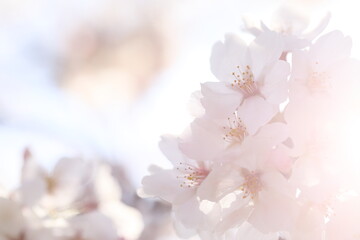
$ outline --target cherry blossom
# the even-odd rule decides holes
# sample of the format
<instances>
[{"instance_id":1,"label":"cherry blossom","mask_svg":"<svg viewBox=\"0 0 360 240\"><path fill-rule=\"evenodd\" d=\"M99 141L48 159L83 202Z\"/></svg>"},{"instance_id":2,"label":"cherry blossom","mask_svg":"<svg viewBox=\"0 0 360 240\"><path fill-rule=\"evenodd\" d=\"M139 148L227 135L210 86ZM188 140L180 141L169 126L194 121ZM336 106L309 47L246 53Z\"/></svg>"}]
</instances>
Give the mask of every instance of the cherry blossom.
<instances>
[{"instance_id":1,"label":"cherry blossom","mask_svg":"<svg viewBox=\"0 0 360 240\"><path fill-rule=\"evenodd\" d=\"M202 188L202 183L206 178L211 170L210 166L210 162L199 161L186 157L180 150L178 146L178 139L171 136L164 136L160 143L160 147L164 154L166 155L173 165L173 169L162 169L158 167L152 167L150 170L152 171L152 175L143 178L143 193L147 196L157 196L166 201L172 204L175 217L179 221L178 225L182 230L183 228L196 229L201 223L204 215L199 208L200 202L197 197L197 193L198 189Z\"/></svg>"},{"instance_id":2,"label":"cherry blossom","mask_svg":"<svg viewBox=\"0 0 360 240\"><path fill-rule=\"evenodd\" d=\"M247 128L235 110L229 117L222 119L212 119L205 116L194 120L187 131L179 138L179 147L184 154L189 157L194 159L198 159L203 161L207 161L215 159L217 155L218 155L227 148L231 147L235 145L239 145L250 135Z\"/></svg>"},{"instance_id":3,"label":"cherry blossom","mask_svg":"<svg viewBox=\"0 0 360 240\"><path fill-rule=\"evenodd\" d=\"M351 39L338 31L329 32L314 40L327 25L330 15L326 15L313 31L306 32L308 20L299 13L283 7L277 14L277 24L253 28L247 25L249 31L256 37L248 46L242 39L240 34L232 33L225 35L225 41L215 43L210 60L212 72L220 82L206 82L201 85L201 94L195 93L203 109L196 103L196 117L179 137L165 135L160 143L160 148L173 165L172 170L151 166L151 175L143 178L143 195L159 197L171 204L175 227L180 236L189 237L196 234L203 240L252 239L281 240L306 240L358 239L360 235L356 224L359 220L359 201L360 186L358 179L360 153L357 142L360 131L359 123L360 117L359 107L360 99L358 94L360 62L350 57Z\"/></svg>"},{"instance_id":4,"label":"cherry blossom","mask_svg":"<svg viewBox=\"0 0 360 240\"><path fill-rule=\"evenodd\" d=\"M213 74L222 82L214 83L206 83L202 84L202 91L203 97L201 101L205 109L206 114L215 118L227 118L235 111L247 128L249 133L253 134L262 126L268 122L274 117L278 110L278 105L287 99L287 79L290 70L289 64L279 59L284 50L282 38L278 34L271 32L267 32L259 35L248 47L237 34L229 34L225 36L225 41L216 43L213 48L211 59L211 67Z\"/></svg>"}]
</instances>

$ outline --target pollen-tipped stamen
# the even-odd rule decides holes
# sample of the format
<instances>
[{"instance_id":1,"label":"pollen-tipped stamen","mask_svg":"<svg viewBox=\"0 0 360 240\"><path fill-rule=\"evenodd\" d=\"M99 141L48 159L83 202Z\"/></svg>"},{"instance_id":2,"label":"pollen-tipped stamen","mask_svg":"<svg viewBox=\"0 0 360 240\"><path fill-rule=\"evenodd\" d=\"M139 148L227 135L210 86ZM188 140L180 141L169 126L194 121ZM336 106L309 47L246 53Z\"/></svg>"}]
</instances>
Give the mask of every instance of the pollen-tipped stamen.
<instances>
[{"instance_id":1,"label":"pollen-tipped stamen","mask_svg":"<svg viewBox=\"0 0 360 240\"><path fill-rule=\"evenodd\" d=\"M225 132L223 139L228 142L232 143L235 142L239 142L239 143L243 142L243 141L248 134L247 129L245 125L242 121L240 117L238 117L237 112L234 112L232 118L228 117L228 126L224 126L223 128Z\"/></svg>"},{"instance_id":2,"label":"pollen-tipped stamen","mask_svg":"<svg viewBox=\"0 0 360 240\"><path fill-rule=\"evenodd\" d=\"M200 185L202 181L206 178L209 172L205 167L201 166L197 167L193 165L186 163L180 163L181 166L176 169L182 173L176 177L183 182L180 183L180 187L188 187L186 188L196 187Z\"/></svg>"},{"instance_id":3,"label":"pollen-tipped stamen","mask_svg":"<svg viewBox=\"0 0 360 240\"><path fill-rule=\"evenodd\" d=\"M231 85L234 88L238 89L242 92L243 92L245 96L249 96L255 94L258 90L257 84L256 84L254 80L254 76L252 72L251 68L248 64L243 72L240 67L241 66L237 66L237 73L235 72L232 73L235 79Z\"/></svg>"}]
</instances>

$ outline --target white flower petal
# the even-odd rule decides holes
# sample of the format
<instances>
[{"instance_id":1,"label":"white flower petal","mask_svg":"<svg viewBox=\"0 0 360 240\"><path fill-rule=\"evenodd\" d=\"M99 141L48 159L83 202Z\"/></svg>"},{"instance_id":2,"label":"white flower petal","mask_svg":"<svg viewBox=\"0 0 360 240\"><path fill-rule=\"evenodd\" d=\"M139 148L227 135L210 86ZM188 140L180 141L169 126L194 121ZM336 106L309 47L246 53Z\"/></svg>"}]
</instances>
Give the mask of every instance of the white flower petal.
<instances>
[{"instance_id":1,"label":"white flower petal","mask_svg":"<svg viewBox=\"0 0 360 240\"><path fill-rule=\"evenodd\" d=\"M263 126L271 120L277 112L276 108L262 98L258 96L251 96L253 97L246 98L242 104L238 109L237 113L238 115L244 123L250 135L255 134L259 128Z\"/></svg>"},{"instance_id":2,"label":"white flower petal","mask_svg":"<svg viewBox=\"0 0 360 240\"><path fill-rule=\"evenodd\" d=\"M199 207L200 205L199 201L195 196L191 198L184 202L180 205L174 205L173 208L174 214L175 216L183 225L184 226L188 228L196 228L201 224L204 219L205 216L203 212L201 212Z\"/></svg>"},{"instance_id":3,"label":"white flower petal","mask_svg":"<svg viewBox=\"0 0 360 240\"><path fill-rule=\"evenodd\" d=\"M232 89L224 83L208 82L201 85L201 89L203 97L200 101L205 109L205 113L211 117L218 118L226 118L239 106L241 102L243 97L241 92Z\"/></svg>"},{"instance_id":4,"label":"white flower petal","mask_svg":"<svg viewBox=\"0 0 360 240\"><path fill-rule=\"evenodd\" d=\"M262 232L265 233L290 230L294 225L298 215L299 207L293 199L286 196L273 191L262 191L254 205L254 209L250 216L248 220L253 226Z\"/></svg>"},{"instance_id":5,"label":"white flower petal","mask_svg":"<svg viewBox=\"0 0 360 240\"><path fill-rule=\"evenodd\" d=\"M224 134L221 127L214 122L209 119L205 118L200 118L194 120L191 124L191 132L189 136L183 138L181 142L179 143L179 147L182 151L187 157L201 161L209 161L214 159L220 151L224 149L225 145L225 141L223 139Z\"/></svg>"},{"instance_id":6,"label":"white flower petal","mask_svg":"<svg viewBox=\"0 0 360 240\"><path fill-rule=\"evenodd\" d=\"M238 35L234 34L226 34L224 42L217 42L213 47L211 56L210 61L211 65L211 69L213 73L219 80L224 82L231 83L234 79L232 74L236 69L237 65L247 65L244 63L247 53L247 45Z\"/></svg>"},{"instance_id":7,"label":"white flower petal","mask_svg":"<svg viewBox=\"0 0 360 240\"><path fill-rule=\"evenodd\" d=\"M182 152L180 150L178 146L178 140L176 137L169 135L164 135L161 137L161 141L159 143L159 147L162 152L166 157L174 166L178 166L180 164L178 163L184 162L186 158Z\"/></svg>"},{"instance_id":8,"label":"white flower petal","mask_svg":"<svg viewBox=\"0 0 360 240\"><path fill-rule=\"evenodd\" d=\"M292 56L292 78L296 80L300 80L305 81L306 78L308 77L311 70L310 64L309 62L310 60L307 52L298 50L294 50Z\"/></svg>"},{"instance_id":9,"label":"white flower petal","mask_svg":"<svg viewBox=\"0 0 360 240\"><path fill-rule=\"evenodd\" d=\"M151 196L157 196L168 202L173 203L180 203L185 201L196 193L194 188L182 187L180 186L181 182L176 175L176 171L172 170L164 170L156 173L150 176L145 176L142 181L143 189L144 193Z\"/></svg>"},{"instance_id":10,"label":"white flower petal","mask_svg":"<svg viewBox=\"0 0 360 240\"><path fill-rule=\"evenodd\" d=\"M260 77L262 72L264 68L279 59L284 50L284 46L283 39L279 34L272 32L265 32L260 35L250 44L249 48L251 59L251 68L253 73L256 78Z\"/></svg>"},{"instance_id":11,"label":"white flower petal","mask_svg":"<svg viewBox=\"0 0 360 240\"><path fill-rule=\"evenodd\" d=\"M223 197L227 194L235 190L240 186L243 181L243 179L238 171L231 165L226 165L224 166L219 166L212 169L212 170L199 187L197 191L198 196L202 199L204 199L215 202L219 201Z\"/></svg>"},{"instance_id":12,"label":"white flower petal","mask_svg":"<svg viewBox=\"0 0 360 240\"><path fill-rule=\"evenodd\" d=\"M336 67L336 63L341 61L350 56L350 53L352 45L351 39L349 37L345 37L340 31L333 31L329 33L320 37L310 49L309 54L313 60L312 64L313 68L317 68L319 72L331 67Z\"/></svg>"},{"instance_id":13,"label":"white flower petal","mask_svg":"<svg viewBox=\"0 0 360 240\"><path fill-rule=\"evenodd\" d=\"M193 236L197 233L196 229L192 228L188 228L183 225L180 221L175 220L173 223L174 224L174 228L176 232L176 234L180 237L185 239L189 238Z\"/></svg>"},{"instance_id":14,"label":"white flower petal","mask_svg":"<svg viewBox=\"0 0 360 240\"><path fill-rule=\"evenodd\" d=\"M275 64L266 76L264 80L264 86L260 89L261 92L268 102L277 105L283 102L287 99L288 95L288 87L287 78L290 72L290 66L287 62L281 61L277 61Z\"/></svg>"},{"instance_id":15,"label":"white flower petal","mask_svg":"<svg viewBox=\"0 0 360 240\"><path fill-rule=\"evenodd\" d=\"M315 39L315 37L319 35L327 26L330 20L331 16L330 12L329 14L328 12L321 20L315 28L304 33L304 38L311 40Z\"/></svg>"}]
</instances>

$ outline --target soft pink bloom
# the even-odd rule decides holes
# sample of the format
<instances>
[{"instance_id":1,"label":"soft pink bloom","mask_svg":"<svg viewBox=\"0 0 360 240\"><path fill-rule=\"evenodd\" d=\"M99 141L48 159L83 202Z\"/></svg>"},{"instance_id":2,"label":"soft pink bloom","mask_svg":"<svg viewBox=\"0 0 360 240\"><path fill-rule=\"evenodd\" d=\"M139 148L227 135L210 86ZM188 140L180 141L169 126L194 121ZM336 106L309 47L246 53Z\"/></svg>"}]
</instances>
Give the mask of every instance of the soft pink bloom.
<instances>
[{"instance_id":1,"label":"soft pink bloom","mask_svg":"<svg viewBox=\"0 0 360 240\"><path fill-rule=\"evenodd\" d=\"M152 175L144 177L142 182L143 186L142 191L147 196L157 196L166 201L171 203L173 208L175 219L179 221L179 229L187 228L192 229L198 228L202 222L205 215L199 209L200 202L197 197L197 193L198 189L202 188L202 183L209 173L211 171L209 162L199 161L187 157L178 149L178 140L171 136L164 136L160 143L160 147L163 152L171 162L174 168L170 169L163 169L155 167L152 168Z\"/></svg>"},{"instance_id":2,"label":"soft pink bloom","mask_svg":"<svg viewBox=\"0 0 360 240\"><path fill-rule=\"evenodd\" d=\"M275 146L279 144L287 138L285 125L280 123L274 123L261 128L258 134L252 137L248 137L239 148L233 148L224 153L223 158L225 162L222 167L215 168L203 182L204 187L197 192L201 198L216 202L221 201L227 194L234 193L237 199L225 211L219 224L221 229L226 230L235 226L240 226L244 220L252 224L255 228L265 233L278 231L290 228L295 219L298 209L295 199L295 188L291 186L285 176L278 171L277 167L269 157Z\"/></svg>"},{"instance_id":3,"label":"soft pink bloom","mask_svg":"<svg viewBox=\"0 0 360 240\"><path fill-rule=\"evenodd\" d=\"M292 65L293 69L291 79L290 87L289 102L285 109L284 116L289 129L292 144L291 151L291 155L297 158L295 165L298 173L301 173L302 177L301 183L306 184L316 183L321 178L323 174L331 174L336 177L347 161L347 156L346 151L343 151L341 143L349 141L341 134L344 116L354 110L349 111L349 104L353 98L348 98L359 84L355 82L354 75L357 63L350 59L351 40L338 31L334 31L321 37L307 50L299 51L301 50L294 51L292 58ZM338 159L342 159L341 163Z\"/></svg>"},{"instance_id":4,"label":"soft pink bloom","mask_svg":"<svg viewBox=\"0 0 360 240\"><path fill-rule=\"evenodd\" d=\"M221 82L215 83L211 82L202 84L202 91L203 97L201 101L205 109L206 114L214 118L226 119L235 111L248 130L249 134L254 134L260 127L264 125L272 119L278 111L279 104L286 100L287 96L287 79L290 70L288 63L280 60L279 59L284 50L282 39L277 33L267 32L259 36L248 46L244 43L238 35L232 34L225 35L225 41L216 43L213 48L211 59L211 67L214 74Z\"/></svg>"},{"instance_id":5,"label":"soft pink bloom","mask_svg":"<svg viewBox=\"0 0 360 240\"><path fill-rule=\"evenodd\" d=\"M218 157L221 152L230 147L241 144L249 134L248 129L237 114L237 112L233 112L228 118L220 119L213 119L205 116L194 120L190 125L189 129L179 138L179 147L184 154L190 158L197 159L204 161L211 161Z\"/></svg>"}]
</instances>

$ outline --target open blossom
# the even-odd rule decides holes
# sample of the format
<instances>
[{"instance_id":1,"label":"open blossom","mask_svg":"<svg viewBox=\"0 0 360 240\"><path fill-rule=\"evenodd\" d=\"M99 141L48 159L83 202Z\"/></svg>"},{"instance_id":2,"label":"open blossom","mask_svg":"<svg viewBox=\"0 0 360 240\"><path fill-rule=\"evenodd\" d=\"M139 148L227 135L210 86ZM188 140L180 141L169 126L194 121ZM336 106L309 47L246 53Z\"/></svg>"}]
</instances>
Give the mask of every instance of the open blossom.
<instances>
[{"instance_id":1,"label":"open blossom","mask_svg":"<svg viewBox=\"0 0 360 240\"><path fill-rule=\"evenodd\" d=\"M169 136L164 136L160 143L160 147L164 154L166 155L173 165L173 169L162 169L153 167L152 171L152 175L144 177L142 182L144 194L148 196L157 196L166 201L172 204L175 216L182 226L186 228L195 229L201 224L204 215L199 208L200 203L197 197L197 191L202 188L202 183L206 178L211 170L210 167L210 162L198 161L187 157L178 149L178 141L176 138Z\"/></svg>"},{"instance_id":2,"label":"open blossom","mask_svg":"<svg viewBox=\"0 0 360 240\"><path fill-rule=\"evenodd\" d=\"M349 37L345 37L340 31L333 31L321 37L307 50L302 50L294 51L292 59L293 65L289 96L289 103L285 113L286 121L291 122L295 116L295 111L300 115L305 114L302 118L306 117L320 121L327 119L334 120L333 116L328 114L335 114L337 107L340 110L344 108L349 94L353 92L353 88L358 85L355 75L358 64L350 58L351 40Z\"/></svg>"},{"instance_id":3,"label":"open blossom","mask_svg":"<svg viewBox=\"0 0 360 240\"><path fill-rule=\"evenodd\" d=\"M156 195L166 201L173 203L181 203L187 200L187 198L195 194L197 190L201 185L202 181L206 178L210 170L209 162L206 162L194 160L187 157L182 153L178 147L178 139L171 136L163 136L162 140L160 143L160 147L164 154L166 155L173 165L173 169L164 170L157 167L152 167L153 174L144 178L143 181L143 190L146 195ZM162 186L160 187L157 183L162 182L168 184L166 187Z\"/></svg>"},{"instance_id":4,"label":"open blossom","mask_svg":"<svg viewBox=\"0 0 360 240\"><path fill-rule=\"evenodd\" d=\"M214 83L212 82L202 84L202 93L203 97L201 101L205 109L206 114L214 118L226 118L236 111L238 116L248 129L249 134L254 134L260 127L264 125L272 119L278 111L278 105L287 99L287 78L289 74L289 64L279 59L284 50L282 37L275 33L271 32L267 32L260 35L248 46L244 43L238 35L232 34L225 35L225 41L216 43L213 48L211 59L211 68L213 73L221 82Z\"/></svg>"},{"instance_id":5,"label":"open blossom","mask_svg":"<svg viewBox=\"0 0 360 240\"><path fill-rule=\"evenodd\" d=\"M294 51L292 59L293 63L291 88L290 97L296 100L297 96L304 98L308 96L317 97L322 94L335 96L343 94L344 89L349 87L348 83L353 79L352 73L347 71L347 65L351 63L350 61L351 40L349 37L345 37L340 31L333 31L319 38L314 44L310 46L309 50L300 50Z\"/></svg>"},{"instance_id":6,"label":"open blossom","mask_svg":"<svg viewBox=\"0 0 360 240\"><path fill-rule=\"evenodd\" d=\"M204 180L204 185L213 186L210 190L204 193L200 191L199 196L212 201L223 201L227 194L235 193L235 200L225 210L222 219L219 224L219 228L227 229L236 226L240 226L244 221L248 221L255 227L263 233L276 232L290 227L296 216L298 209L295 199L295 189L277 169L273 162L269 157L275 146L279 144L287 138L285 124L275 123L264 127L264 129L260 129L259 134L245 140L241 148L235 149L224 153L223 159L228 159L222 168L218 168L209 174L208 178ZM215 173L222 170L222 173Z\"/></svg>"},{"instance_id":7,"label":"open blossom","mask_svg":"<svg viewBox=\"0 0 360 240\"><path fill-rule=\"evenodd\" d=\"M262 127L256 135L247 137L241 145L232 147L222 152L222 155L217 159L221 164L212 170L209 174L207 178L203 181L203 185L208 185L208 188L199 189L198 192L202 198L216 202L227 194L239 188L239 186L243 184L245 178L252 172L259 170L258 172L262 171L261 168L267 169L273 172L278 172L276 166L271 159L272 153L277 145L278 145L288 137L286 126L281 123L273 123ZM256 191L251 195L256 195ZM208 191L203 191L204 189Z\"/></svg>"},{"instance_id":8,"label":"open blossom","mask_svg":"<svg viewBox=\"0 0 360 240\"><path fill-rule=\"evenodd\" d=\"M342 136L341 132L344 119L349 115L354 114L354 110L347 110L351 109L353 98L347 97L352 94L357 85L354 80L356 64L350 58L351 41L349 37L344 37L342 33L338 31L333 31L319 38L308 50L294 51L293 56L293 68L290 87L289 98L289 102L285 109L284 116L289 128L291 139L293 144L292 155L297 158L297 167L303 169L303 181L313 181L321 176L322 172L329 171L340 170L347 161L347 153L341 148L342 142L347 142L346 136ZM342 158L341 165L337 159Z\"/></svg>"},{"instance_id":9,"label":"open blossom","mask_svg":"<svg viewBox=\"0 0 360 240\"><path fill-rule=\"evenodd\" d=\"M239 145L250 135L247 128L235 111L229 117L221 119L213 119L206 116L196 119L191 123L189 128L180 138L179 143L179 147L181 150L187 157L204 161L208 161L210 159L214 159L224 150L235 145Z\"/></svg>"}]
</instances>

